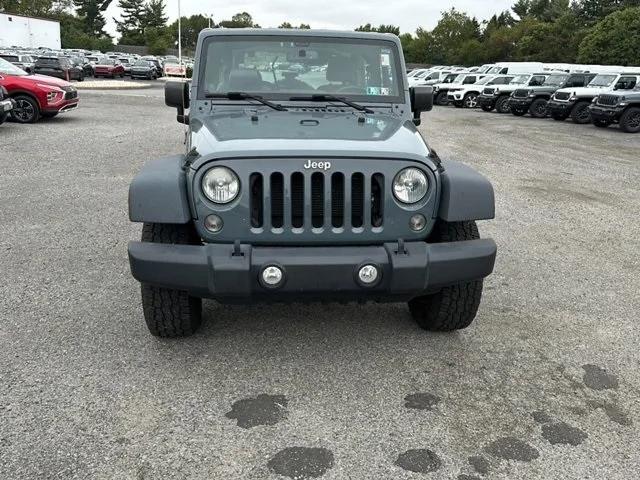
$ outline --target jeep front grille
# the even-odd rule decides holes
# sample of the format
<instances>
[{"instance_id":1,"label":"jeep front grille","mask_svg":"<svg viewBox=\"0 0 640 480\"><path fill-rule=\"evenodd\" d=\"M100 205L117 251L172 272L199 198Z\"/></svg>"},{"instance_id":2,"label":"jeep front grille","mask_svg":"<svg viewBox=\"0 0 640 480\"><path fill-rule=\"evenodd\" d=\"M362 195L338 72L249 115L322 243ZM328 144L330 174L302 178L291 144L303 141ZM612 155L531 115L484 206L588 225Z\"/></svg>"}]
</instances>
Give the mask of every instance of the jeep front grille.
<instances>
[{"instance_id":1,"label":"jeep front grille","mask_svg":"<svg viewBox=\"0 0 640 480\"><path fill-rule=\"evenodd\" d=\"M380 173L366 175L361 172L353 173L346 178L342 172L330 173L316 172L294 172L290 175L286 176L279 172L269 174L253 173L250 177L250 222L252 228L268 228L290 230L333 228L377 228L383 226L384 184L384 175Z\"/></svg>"},{"instance_id":2,"label":"jeep front grille","mask_svg":"<svg viewBox=\"0 0 640 480\"><path fill-rule=\"evenodd\" d=\"M568 101L571 95L569 92L557 92L555 95L555 99L561 101Z\"/></svg>"},{"instance_id":3,"label":"jeep front grille","mask_svg":"<svg viewBox=\"0 0 640 480\"><path fill-rule=\"evenodd\" d=\"M615 106L617 105L619 100L619 96L615 95L600 95L598 98L597 103L598 105L609 106Z\"/></svg>"},{"instance_id":4,"label":"jeep front grille","mask_svg":"<svg viewBox=\"0 0 640 480\"><path fill-rule=\"evenodd\" d=\"M488 95L493 95L494 93L494 88L484 88L483 93L483 94Z\"/></svg>"},{"instance_id":5,"label":"jeep front grille","mask_svg":"<svg viewBox=\"0 0 640 480\"><path fill-rule=\"evenodd\" d=\"M513 96L519 98L527 98L529 94L529 91L525 89L516 89L514 92Z\"/></svg>"}]
</instances>

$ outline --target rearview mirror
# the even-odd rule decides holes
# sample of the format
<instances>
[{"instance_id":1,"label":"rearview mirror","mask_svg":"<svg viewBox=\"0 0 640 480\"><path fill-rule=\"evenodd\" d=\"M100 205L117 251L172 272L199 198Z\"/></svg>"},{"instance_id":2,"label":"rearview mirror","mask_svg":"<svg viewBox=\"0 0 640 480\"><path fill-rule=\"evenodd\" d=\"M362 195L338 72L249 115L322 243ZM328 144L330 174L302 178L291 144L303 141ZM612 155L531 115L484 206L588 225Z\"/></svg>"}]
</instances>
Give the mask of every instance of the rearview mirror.
<instances>
[{"instance_id":1,"label":"rearview mirror","mask_svg":"<svg viewBox=\"0 0 640 480\"><path fill-rule=\"evenodd\" d=\"M165 88L165 105L178 109L177 120L180 123L188 124L189 120L188 115L185 115L185 110L189 108L190 104L189 93L190 85L188 82L176 81L167 81Z\"/></svg>"},{"instance_id":2,"label":"rearview mirror","mask_svg":"<svg viewBox=\"0 0 640 480\"><path fill-rule=\"evenodd\" d=\"M433 88L428 86L416 86L414 87L410 87L410 93L411 109L414 115L413 122L417 127L421 122L420 114L423 112L431 111L433 107Z\"/></svg>"}]
</instances>

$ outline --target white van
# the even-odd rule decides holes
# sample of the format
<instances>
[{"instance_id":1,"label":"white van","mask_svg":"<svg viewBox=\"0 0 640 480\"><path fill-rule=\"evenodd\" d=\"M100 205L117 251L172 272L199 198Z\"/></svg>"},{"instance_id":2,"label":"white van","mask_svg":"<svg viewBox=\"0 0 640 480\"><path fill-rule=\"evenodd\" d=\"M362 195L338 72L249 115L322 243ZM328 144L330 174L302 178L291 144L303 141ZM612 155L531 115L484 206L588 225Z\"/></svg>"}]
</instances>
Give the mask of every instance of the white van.
<instances>
[{"instance_id":1,"label":"white van","mask_svg":"<svg viewBox=\"0 0 640 480\"><path fill-rule=\"evenodd\" d=\"M536 73L544 71L544 64L540 62L500 62L496 64L485 73L490 74L501 75L512 74L517 74Z\"/></svg>"}]
</instances>

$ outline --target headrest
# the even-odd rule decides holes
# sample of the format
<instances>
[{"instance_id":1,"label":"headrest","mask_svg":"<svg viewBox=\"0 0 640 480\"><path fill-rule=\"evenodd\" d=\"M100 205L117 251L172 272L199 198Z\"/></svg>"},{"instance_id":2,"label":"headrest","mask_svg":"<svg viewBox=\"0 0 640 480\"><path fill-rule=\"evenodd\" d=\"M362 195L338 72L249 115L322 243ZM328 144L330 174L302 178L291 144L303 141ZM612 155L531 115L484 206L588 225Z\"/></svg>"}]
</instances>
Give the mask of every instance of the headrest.
<instances>
[{"instance_id":1,"label":"headrest","mask_svg":"<svg viewBox=\"0 0 640 480\"><path fill-rule=\"evenodd\" d=\"M327 81L336 82L344 82L357 83L357 74L355 62L348 57L338 56L334 56L329 59L326 74Z\"/></svg>"},{"instance_id":2,"label":"headrest","mask_svg":"<svg viewBox=\"0 0 640 480\"><path fill-rule=\"evenodd\" d=\"M228 91L251 91L260 90L262 79L258 71L250 69L244 69L240 70L232 70L229 75L228 86Z\"/></svg>"}]
</instances>

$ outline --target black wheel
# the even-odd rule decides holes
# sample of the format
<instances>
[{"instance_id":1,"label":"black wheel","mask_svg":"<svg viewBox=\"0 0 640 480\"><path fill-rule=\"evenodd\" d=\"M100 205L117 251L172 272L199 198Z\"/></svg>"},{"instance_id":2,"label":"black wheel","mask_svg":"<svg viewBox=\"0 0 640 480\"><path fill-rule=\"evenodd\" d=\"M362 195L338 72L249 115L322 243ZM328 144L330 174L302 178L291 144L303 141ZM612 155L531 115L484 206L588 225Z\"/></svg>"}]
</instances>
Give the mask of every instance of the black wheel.
<instances>
[{"instance_id":1,"label":"black wheel","mask_svg":"<svg viewBox=\"0 0 640 480\"><path fill-rule=\"evenodd\" d=\"M143 310L146 323L151 334L164 338L171 338L188 336L194 333L199 327L201 323L202 299L189 296L187 292L142 284L141 289ZM142 234L142 242L180 244L201 244L200 240L191 225L183 225L144 223Z\"/></svg>"},{"instance_id":2,"label":"black wheel","mask_svg":"<svg viewBox=\"0 0 640 480\"><path fill-rule=\"evenodd\" d=\"M57 116L59 112L42 112L41 115L44 118L53 118Z\"/></svg>"},{"instance_id":3,"label":"black wheel","mask_svg":"<svg viewBox=\"0 0 640 480\"><path fill-rule=\"evenodd\" d=\"M508 96L504 95L497 99L495 106L497 112L503 114L505 114L510 113L509 98Z\"/></svg>"},{"instance_id":4,"label":"black wheel","mask_svg":"<svg viewBox=\"0 0 640 480\"><path fill-rule=\"evenodd\" d=\"M2 112L4 113L0 113L0 125L1 125L6 122L7 118L8 118L9 114L8 112Z\"/></svg>"},{"instance_id":5,"label":"black wheel","mask_svg":"<svg viewBox=\"0 0 640 480\"><path fill-rule=\"evenodd\" d=\"M620 127L624 132L629 133L640 133L640 108L636 107L630 107L624 112L620 118Z\"/></svg>"},{"instance_id":6,"label":"black wheel","mask_svg":"<svg viewBox=\"0 0 640 480\"><path fill-rule=\"evenodd\" d=\"M12 98L16 101L16 107L10 113L13 120L20 123L34 123L38 121L40 117L40 110L37 101L31 97L26 95L18 95Z\"/></svg>"},{"instance_id":7,"label":"black wheel","mask_svg":"<svg viewBox=\"0 0 640 480\"><path fill-rule=\"evenodd\" d=\"M547 115L547 105L548 101L543 98L538 98L532 103L529 109L529 113L536 118L545 118Z\"/></svg>"},{"instance_id":8,"label":"black wheel","mask_svg":"<svg viewBox=\"0 0 640 480\"><path fill-rule=\"evenodd\" d=\"M574 123L579 124L587 124L591 122L591 116L588 108L591 102L583 101L579 101L573 108L570 115Z\"/></svg>"},{"instance_id":9,"label":"black wheel","mask_svg":"<svg viewBox=\"0 0 640 480\"><path fill-rule=\"evenodd\" d=\"M473 322L480 304L483 284L483 280L479 280L441 288L439 292L414 298L409 301L409 308L413 317L421 328L430 331L452 331L466 328ZM435 225L434 232L430 235L429 242L436 243L471 240L480 238L476 223L472 221L451 223L441 221Z\"/></svg>"},{"instance_id":10,"label":"black wheel","mask_svg":"<svg viewBox=\"0 0 640 480\"><path fill-rule=\"evenodd\" d=\"M476 108L478 104L477 100L478 94L476 93L469 93L464 96L463 104L465 108Z\"/></svg>"},{"instance_id":11,"label":"black wheel","mask_svg":"<svg viewBox=\"0 0 640 480\"><path fill-rule=\"evenodd\" d=\"M435 101L436 105L442 106L446 106L449 102L447 96L448 96L448 92L444 91L442 91L437 94Z\"/></svg>"},{"instance_id":12,"label":"black wheel","mask_svg":"<svg viewBox=\"0 0 640 480\"><path fill-rule=\"evenodd\" d=\"M511 110L510 108L512 114L516 116L523 116L526 114L526 110L524 110L517 108L512 107Z\"/></svg>"},{"instance_id":13,"label":"black wheel","mask_svg":"<svg viewBox=\"0 0 640 480\"><path fill-rule=\"evenodd\" d=\"M493 111L493 107L489 105L482 105L481 108L483 111L488 112L489 112Z\"/></svg>"},{"instance_id":14,"label":"black wheel","mask_svg":"<svg viewBox=\"0 0 640 480\"><path fill-rule=\"evenodd\" d=\"M597 119L593 119L592 121L593 125L599 128L607 128L610 126L611 122L607 120Z\"/></svg>"}]
</instances>

